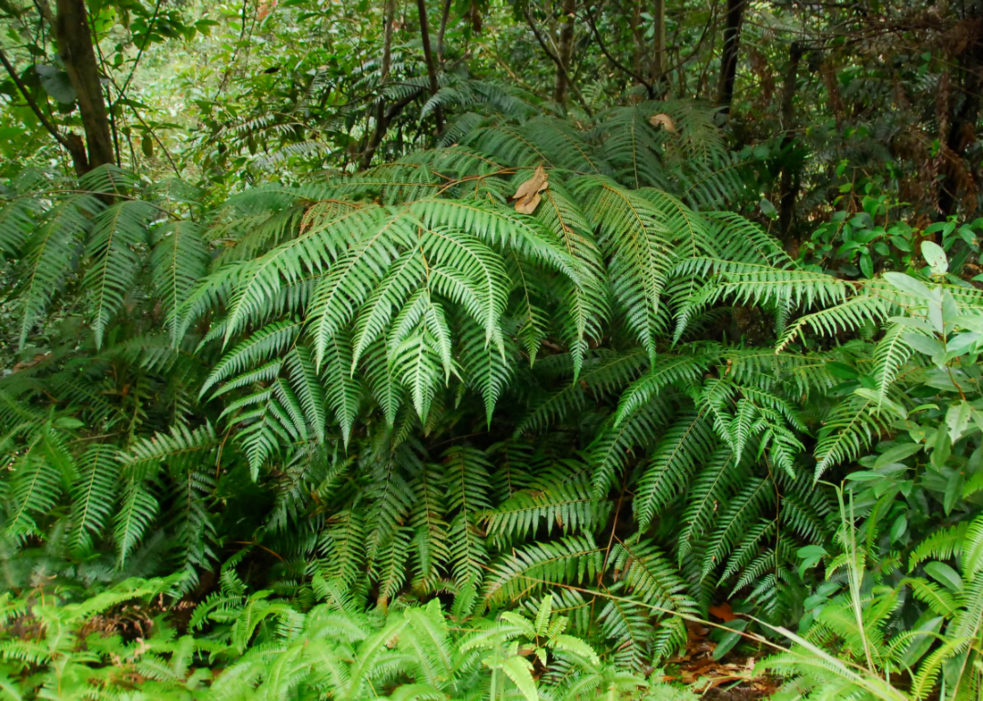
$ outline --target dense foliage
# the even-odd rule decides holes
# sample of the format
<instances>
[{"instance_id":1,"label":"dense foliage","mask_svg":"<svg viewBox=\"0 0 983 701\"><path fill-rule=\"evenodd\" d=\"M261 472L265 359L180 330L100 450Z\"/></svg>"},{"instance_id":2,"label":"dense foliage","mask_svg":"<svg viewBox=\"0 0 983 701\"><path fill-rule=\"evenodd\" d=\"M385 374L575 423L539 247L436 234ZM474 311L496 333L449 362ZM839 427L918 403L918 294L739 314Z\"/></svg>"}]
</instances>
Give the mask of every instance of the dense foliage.
<instances>
[{"instance_id":1,"label":"dense foliage","mask_svg":"<svg viewBox=\"0 0 983 701\"><path fill-rule=\"evenodd\" d=\"M31 6L0 1L6 82L0 83L0 259L0 466L0 698L689 699L659 672L708 624L716 658L745 653L781 682L781 699L979 699L983 694L983 401L980 362L983 310L977 231L983 12L974 5L807 7L729 0L724 7L561 3L362 3L158 4L65 1Z\"/></svg>"}]
</instances>

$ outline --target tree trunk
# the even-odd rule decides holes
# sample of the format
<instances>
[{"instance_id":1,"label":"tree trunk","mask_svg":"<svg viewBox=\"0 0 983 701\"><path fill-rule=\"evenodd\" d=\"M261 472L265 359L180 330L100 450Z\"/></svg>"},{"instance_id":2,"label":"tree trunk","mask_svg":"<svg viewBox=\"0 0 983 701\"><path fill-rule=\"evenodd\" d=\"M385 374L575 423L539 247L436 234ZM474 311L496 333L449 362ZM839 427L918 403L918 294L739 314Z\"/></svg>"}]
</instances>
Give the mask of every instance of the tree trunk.
<instances>
[{"instance_id":1,"label":"tree trunk","mask_svg":"<svg viewBox=\"0 0 983 701\"><path fill-rule=\"evenodd\" d=\"M76 169L90 170L106 164L116 163L107 109L102 88L84 0L56 0L56 14L53 28L58 45L59 53L76 94L82 123L86 138L87 163L81 165L76 157Z\"/></svg>"},{"instance_id":2,"label":"tree trunk","mask_svg":"<svg viewBox=\"0 0 983 701\"><path fill-rule=\"evenodd\" d=\"M362 152L359 165L360 171L368 168L377 149L383 140L388 129L389 117L382 94L380 94L376 112L375 127L368 143ZM380 89L385 87L391 67L391 52L396 6L395 0L386 0L384 22L384 41L380 80Z\"/></svg>"},{"instance_id":3,"label":"tree trunk","mask_svg":"<svg viewBox=\"0 0 983 701\"><path fill-rule=\"evenodd\" d=\"M438 62L442 64L443 62L444 48L444 39L451 9L451 0L445 0L442 12L441 19L437 42L437 54Z\"/></svg>"},{"instance_id":4,"label":"tree trunk","mask_svg":"<svg viewBox=\"0 0 983 701\"><path fill-rule=\"evenodd\" d=\"M790 47L789 64L783 84L781 114L785 132L781 142L781 153L785 160L782 171L780 184L779 237L787 242L794 212L794 206L799 187L796 163L789 163L789 151L794 139L794 99L799 65L802 54L802 48L799 42L792 42Z\"/></svg>"},{"instance_id":5,"label":"tree trunk","mask_svg":"<svg viewBox=\"0 0 983 701\"><path fill-rule=\"evenodd\" d=\"M634 49L633 54L632 67L635 73L639 74L643 73L642 59L643 59L645 52L644 32L641 21L641 15L642 5L638 2L632 2L632 12L630 24L634 42Z\"/></svg>"},{"instance_id":6,"label":"tree trunk","mask_svg":"<svg viewBox=\"0 0 983 701\"><path fill-rule=\"evenodd\" d=\"M74 170L78 176L84 175L88 170L88 160L85 149L85 144L77 134L72 133L62 134L56 125L46 116L37 103L32 97L28 87L24 83L16 69L6 56L2 49L0 49L0 62L34 114L42 125L69 153L72 159Z\"/></svg>"},{"instance_id":7,"label":"tree trunk","mask_svg":"<svg viewBox=\"0 0 983 701\"><path fill-rule=\"evenodd\" d=\"M429 81L431 96L435 96L439 89L436 70L432 48L431 46L425 0L417 0L417 4L420 24L421 39L423 44L426 65ZM439 107L435 111L436 124L438 134L443 131L443 117L442 112Z\"/></svg>"},{"instance_id":8,"label":"tree trunk","mask_svg":"<svg viewBox=\"0 0 983 701\"><path fill-rule=\"evenodd\" d=\"M944 174L938 198L939 213L943 219L955 214L958 208L960 192L963 188L960 181L965 182L972 177L965 169L962 162L967 146L972 143L979 127L981 101L980 93L983 88L983 37L978 33L970 48L960 60L962 79L960 103L951 115L945 141L943 168Z\"/></svg>"},{"instance_id":9,"label":"tree trunk","mask_svg":"<svg viewBox=\"0 0 983 701\"><path fill-rule=\"evenodd\" d=\"M566 105L568 96L570 67L573 50L574 28L574 22L576 10L576 0L562 0L562 24L559 35L558 58L560 63L557 67L554 94L554 101L561 105Z\"/></svg>"},{"instance_id":10,"label":"tree trunk","mask_svg":"<svg viewBox=\"0 0 983 701\"><path fill-rule=\"evenodd\" d=\"M653 10L654 34L654 43L651 70L651 83L655 85L664 80L667 66L665 12L665 0L655 0Z\"/></svg>"},{"instance_id":11,"label":"tree trunk","mask_svg":"<svg viewBox=\"0 0 983 701\"><path fill-rule=\"evenodd\" d=\"M733 98L739 52L740 34L746 2L746 0L727 0L727 5L723 35L723 49L721 63L721 75L719 83L717 102L723 113L729 114Z\"/></svg>"}]
</instances>

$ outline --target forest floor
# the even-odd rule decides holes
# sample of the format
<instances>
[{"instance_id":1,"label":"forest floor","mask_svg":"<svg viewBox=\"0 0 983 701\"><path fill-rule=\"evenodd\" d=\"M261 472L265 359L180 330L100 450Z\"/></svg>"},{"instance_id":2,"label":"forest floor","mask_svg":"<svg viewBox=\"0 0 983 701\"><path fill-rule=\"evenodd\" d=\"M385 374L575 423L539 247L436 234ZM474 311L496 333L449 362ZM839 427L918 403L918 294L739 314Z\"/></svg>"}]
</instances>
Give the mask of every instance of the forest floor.
<instances>
[{"instance_id":1,"label":"forest floor","mask_svg":"<svg viewBox=\"0 0 983 701\"><path fill-rule=\"evenodd\" d=\"M754 656L732 651L719 661L714 659L715 643L707 637L708 629L698 625L688 625L689 635L685 652L679 656L668 661L663 681L683 684L703 698L714 701L749 701L771 697L778 687L775 679L761 675L755 676L754 671L756 660Z\"/></svg>"}]
</instances>

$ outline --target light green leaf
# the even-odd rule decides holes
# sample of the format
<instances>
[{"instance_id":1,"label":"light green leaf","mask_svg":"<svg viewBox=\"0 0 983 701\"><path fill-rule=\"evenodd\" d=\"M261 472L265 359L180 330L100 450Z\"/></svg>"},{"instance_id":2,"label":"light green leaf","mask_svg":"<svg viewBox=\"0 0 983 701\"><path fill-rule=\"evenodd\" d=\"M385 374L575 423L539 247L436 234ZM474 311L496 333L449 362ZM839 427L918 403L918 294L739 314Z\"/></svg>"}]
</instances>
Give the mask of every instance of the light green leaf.
<instances>
[{"instance_id":1,"label":"light green leaf","mask_svg":"<svg viewBox=\"0 0 983 701\"><path fill-rule=\"evenodd\" d=\"M949 269L947 258L944 249L934 242L929 240L924 240L921 245L922 254L926 261L932 269L933 275L944 275Z\"/></svg>"},{"instance_id":2,"label":"light green leaf","mask_svg":"<svg viewBox=\"0 0 983 701\"><path fill-rule=\"evenodd\" d=\"M521 656L513 656L506 660L502 666L505 673L513 682L519 690L528 701L538 701L538 694L535 681L531 673L532 666L530 662Z\"/></svg>"},{"instance_id":3,"label":"light green leaf","mask_svg":"<svg viewBox=\"0 0 983 701\"><path fill-rule=\"evenodd\" d=\"M946 423L952 443L956 443L962 436L969 424L972 413L972 408L970 404L964 400L958 404L951 406L948 410L946 416Z\"/></svg>"}]
</instances>

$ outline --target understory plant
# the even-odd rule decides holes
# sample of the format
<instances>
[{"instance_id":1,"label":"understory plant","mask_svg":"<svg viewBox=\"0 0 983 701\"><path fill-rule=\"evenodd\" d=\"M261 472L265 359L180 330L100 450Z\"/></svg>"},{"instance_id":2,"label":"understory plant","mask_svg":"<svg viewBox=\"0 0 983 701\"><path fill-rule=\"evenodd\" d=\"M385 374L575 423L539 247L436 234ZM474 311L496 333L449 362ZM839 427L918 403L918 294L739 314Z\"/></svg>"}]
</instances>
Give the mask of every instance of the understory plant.
<instances>
[{"instance_id":1,"label":"understory plant","mask_svg":"<svg viewBox=\"0 0 983 701\"><path fill-rule=\"evenodd\" d=\"M509 623L533 601L562 610L564 632L583 645L537 631L532 653L501 631L467 649L486 663L490 688L533 693L520 669L575 653L605 674L637 676L672 656L687 640L685 621L726 600L761 621L761 633L802 617L814 584L800 566L802 548L829 549L839 528L835 495L815 482L835 477L922 411L920 377L953 377L955 351L975 348L975 340L954 332L977 324L983 293L940 275L852 280L798 266L768 232L733 211L749 200L753 162L729 151L711 114L690 104L642 102L606 112L590 124L552 117L481 119L442 146L351 176L249 190L217 205L180 183L148 183L110 165L65 188L24 173L0 213L0 250L15 273L7 298L9 338L19 355L0 382L4 579L15 593L56 586L89 588L177 573L169 599L200 604L201 620L220 622L229 611L262 612L286 633L303 630L319 581L362 614L386 618L411 609L432 621L439 614ZM910 363L916 352L930 354L939 372ZM263 667L242 688L266 685Z\"/></svg>"},{"instance_id":2,"label":"understory plant","mask_svg":"<svg viewBox=\"0 0 983 701\"><path fill-rule=\"evenodd\" d=\"M126 580L87 598L68 592L31 592L24 596L0 595L0 697L7 699L151 699L216 701L220 699L358 699L553 700L636 699L640 701L686 701L697 697L662 683L649 681L600 659L588 643L565 632L570 620L555 609L550 595L528 602L524 610L504 613L498 618L462 616L456 602L446 614L436 598L428 604L368 610L337 587L316 576L302 602L272 599L269 590L243 594L243 584L231 568L224 569L222 591L184 617L184 630L176 630L173 611L163 602L179 579Z\"/></svg>"},{"instance_id":3,"label":"understory plant","mask_svg":"<svg viewBox=\"0 0 983 701\"><path fill-rule=\"evenodd\" d=\"M889 283L915 296L906 313L894 318L875 355L906 388L915 405L909 408L882 397L876 388L866 388L859 372L857 393L875 400L892 416L890 435L876 445L877 452L858 461L863 468L848 474L843 489L837 488L841 521L830 553L814 545L801 550L803 571L823 564L825 580L805 604L808 612L798 630L803 637L787 635L799 644L791 652L771 658L764 666L795 677L784 690L782 698L978 699L983 690L983 403L979 354L983 328L979 314L965 315L944 290L900 273L887 273ZM922 248L936 280L946 275L948 263L940 247L927 241Z\"/></svg>"}]
</instances>

